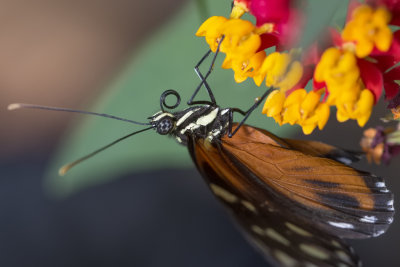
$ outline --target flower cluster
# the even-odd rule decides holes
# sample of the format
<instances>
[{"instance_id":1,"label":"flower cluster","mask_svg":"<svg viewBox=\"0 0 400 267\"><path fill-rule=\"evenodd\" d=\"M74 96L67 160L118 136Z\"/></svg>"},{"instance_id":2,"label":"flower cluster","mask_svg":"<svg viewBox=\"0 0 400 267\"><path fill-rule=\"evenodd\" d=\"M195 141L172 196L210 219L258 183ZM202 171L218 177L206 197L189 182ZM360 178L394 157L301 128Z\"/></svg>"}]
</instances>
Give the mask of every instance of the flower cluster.
<instances>
[{"instance_id":1,"label":"flower cluster","mask_svg":"<svg viewBox=\"0 0 400 267\"><path fill-rule=\"evenodd\" d=\"M328 34L324 40L318 40L306 49L295 49L301 35L304 31L305 20L304 9L305 2L292 0L235 0L231 13L230 18L215 16L208 19L201 25L195 35L204 37L214 53L223 37L220 49L226 56L222 67L234 70L234 80L239 83L251 78L259 86L264 85L275 89L267 98L262 112L280 124L299 124L305 134L309 134L317 127L322 130L329 118L332 105L336 110L336 117L338 121L356 120L360 127L364 126L370 117L373 107L384 92L385 100L389 102L389 107L396 116L400 117L400 97L399 93L400 67L396 66L400 59L400 31L395 31L393 26L400 26L400 0L366 0L362 1L350 0L346 22L341 30L327 29ZM255 24L241 18L244 13L249 13L255 17ZM267 54L266 49L274 47L276 51Z\"/></svg>"}]
</instances>

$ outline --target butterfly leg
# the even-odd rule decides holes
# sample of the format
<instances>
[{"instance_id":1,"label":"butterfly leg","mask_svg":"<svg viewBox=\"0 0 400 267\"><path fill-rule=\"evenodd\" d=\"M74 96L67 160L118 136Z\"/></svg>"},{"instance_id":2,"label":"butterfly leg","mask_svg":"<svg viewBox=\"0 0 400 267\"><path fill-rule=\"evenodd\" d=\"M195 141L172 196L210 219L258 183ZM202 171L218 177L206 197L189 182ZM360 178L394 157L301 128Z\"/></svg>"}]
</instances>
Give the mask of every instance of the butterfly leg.
<instances>
[{"instance_id":1,"label":"butterfly leg","mask_svg":"<svg viewBox=\"0 0 400 267\"><path fill-rule=\"evenodd\" d=\"M205 76L204 77L199 68L200 66L204 61L210 55L212 51L210 50L206 52L206 53L200 60L196 65L194 69L197 75L200 79L201 81L200 83L195 90L193 94L187 103L188 105L201 104L208 104L214 106L216 106L216 101L211 89L209 85L206 80L211 73L213 69L216 59L220 51L220 47L222 42L224 38L224 36L222 36L221 40L220 40L216 51L209 68ZM205 87L212 102L208 101L193 101L193 100L198 93L203 84L204 84Z\"/></svg>"},{"instance_id":2,"label":"butterfly leg","mask_svg":"<svg viewBox=\"0 0 400 267\"><path fill-rule=\"evenodd\" d=\"M250 115L261 103L269 94L274 89L271 87L260 97L256 99L256 102L246 111L242 111L241 109L235 108L231 108L229 112L229 118L228 133L228 137L232 137L239 129L244 123L248 118ZM232 133L233 117L233 113L235 112L239 113L245 117L242 120L234 130Z\"/></svg>"}]
</instances>

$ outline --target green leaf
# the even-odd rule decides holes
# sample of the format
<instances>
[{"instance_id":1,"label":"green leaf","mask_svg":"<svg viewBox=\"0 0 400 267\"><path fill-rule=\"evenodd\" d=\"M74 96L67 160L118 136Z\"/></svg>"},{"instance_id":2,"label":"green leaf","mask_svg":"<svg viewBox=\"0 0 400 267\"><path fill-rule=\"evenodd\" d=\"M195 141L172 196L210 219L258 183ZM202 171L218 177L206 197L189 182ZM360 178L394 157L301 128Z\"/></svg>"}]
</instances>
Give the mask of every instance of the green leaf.
<instances>
[{"instance_id":1,"label":"green leaf","mask_svg":"<svg viewBox=\"0 0 400 267\"><path fill-rule=\"evenodd\" d=\"M99 98L95 105L86 110L106 113L138 121L147 122L146 118L159 111L159 99L162 92L167 89L173 88L181 94L183 104L177 109L184 109L186 101L200 81L193 71L193 67L208 49L203 37L198 39L194 34L202 22L195 3L191 1L174 19L154 34L140 50L136 52L124 71L116 78L114 83ZM157 135L153 130L141 133L114 146L75 167L63 177L58 176L58 169L63 165L89 153L100 147L113 141L129 133L145 127L110 119L94 117L85 117L81 119L61 145L48 169L46 177L46 186L50 194L58 196L65 196L85 187L106 182L127 173L149 169L170 168L190 168L194 166L185 147L179 145L171 138ZM213 89L218 103L222 107L237 107L245 109L252 105L255 98L263 93L266 89L265 85L258 87L250 80L240 84L236 84L233 79L233 72L229 70L224 70L220 68L223 56L221 55L211 76L209 82ZM296 130L300 127L280 127L271 119L264 117L258 109L251 117L249 123L269 130L279 135L285 132ZM227 16L230 10L230 1L210 1L206 2L210 15L223 15ZM208 99L204 92L199 95L197 99ZM205 73L209 64L209 60L202 69ZM235 120L241 120L239 115Z\"/></svg>"}]
</instances>

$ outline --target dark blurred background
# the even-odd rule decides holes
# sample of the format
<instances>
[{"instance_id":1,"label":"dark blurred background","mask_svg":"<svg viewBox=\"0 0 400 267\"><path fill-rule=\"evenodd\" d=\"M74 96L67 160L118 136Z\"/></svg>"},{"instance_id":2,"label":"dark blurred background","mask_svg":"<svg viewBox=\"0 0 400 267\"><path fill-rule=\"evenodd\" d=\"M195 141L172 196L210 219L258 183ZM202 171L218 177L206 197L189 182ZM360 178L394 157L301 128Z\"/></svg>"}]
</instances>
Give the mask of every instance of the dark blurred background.
<instances>
[{"instance_id":1,"label":"dark blurred background","mask_svg":"<svg viewBox=\"0 0 400 267\"><path fill-rule=\"evenodd\" d=\"M98 96L106 89L112 92L116 87L112 85L117 76L134 60L144 54L143 49L150 41L163 47L167 35L152 40L152 35L186 11L187 6L200 10L197 23L189 26L191 36L201 22L201 13L207 11L204 5L182 0L149 1L105 0L58 1L34 0L30 1L0 0L0 11L0 118L1 122L0 143L0 266L266 266L265 262L247 243L236 229L223 209L207 189L200 176L188 160L178 169L180 158L172 165L158 164L156 168L133 168L116 174L111 181L100 177L100 171L91 170L100 180L62 197L53 195L46 186L48 167L59 152L59 146L80 120L68 114L6 111L7 104L15 102L26 102L85 109L94 105ZM388 233L378 238L352 242L366 266L398 266L400 258L398 247L400 239L400 227L397 216ZM338 124L333 117L325 130L307 137L297 134L301 138L316 139L351 149L358 149L358 140L362 132L354 123ZM362 163L357 166L387 178L387 185L399 195L398 158L388 167ZM179 58L183 52L160 55L160 61L168 58L167 64L152 67L160 71L182 64ZM186 43L177 40L178 51L186 47L195 62L205 51L203 40L202 50L198 51ZM146 101L153 107L146 110L145 115L157 110L158 100L144 94L134 101ZM382 108L367 125L376 125L385 113ZM147 146L161 146L167 141L157 136L152 136L156 141ZM162 80L163 90L175 86L172 81ZM132 106L127 108L134 119L141 118ZM137 91L150 90L143 84L135 84ZM107 121L99 121L106 128L115 128ZM127 158L125 165L134 165L135 159ZM287 135L296 135L293 129L285 131ZM184 148L175 148L187 158ZM220 6L229 9L229 1ZM154 76L156 80L163 76L156 72ZM186 67L190 74L193 64ZM96 131L99 136L109 134ZM196 79L191 73L187 79ZM96 140L98 146L105 144Z\"/></svg>"}]
</instances>

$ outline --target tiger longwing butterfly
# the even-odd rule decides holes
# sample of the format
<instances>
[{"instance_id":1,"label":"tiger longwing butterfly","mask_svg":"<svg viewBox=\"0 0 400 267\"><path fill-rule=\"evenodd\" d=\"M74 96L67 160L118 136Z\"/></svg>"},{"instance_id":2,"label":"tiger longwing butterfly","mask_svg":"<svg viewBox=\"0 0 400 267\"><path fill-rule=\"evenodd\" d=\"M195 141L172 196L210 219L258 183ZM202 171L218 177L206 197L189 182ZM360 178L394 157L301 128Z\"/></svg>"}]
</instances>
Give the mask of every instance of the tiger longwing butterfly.
<instances>
[{"instance_id":1,"label":"tiger longwing butterfly","mask_svg":"<svg viewBox=\"0 0 400 267\"><path fill-rule=\"evenodd\" d=\"M378 236L385 232L393 220L394 211L392 193L387 189L383 179L372 174L354 169L347 165L359 159L359 154L347 151L315 141L303 141L279 138L268 131L243 124L251 112L258 107L272 89L268 90L247 112L234 108L221 109L217 104L207 80L219 51L219 47L212 60L211 66L205 76L200 72L199 67L212 51L208 51L196 66L195 70L201 81L188 103L189 107L183 111L169 112L163 108L174 109L180 104L180 96L176 91L168 90L163 93L160 99L161 111L150 117L150 123L140 123L108 115L89 112L83 112L119 119L138 124L150 125L150 127L130 134L68 165L65 171L77 163L134 134L150 129L155 129L159 134L173 136L179 143L186 145L195 164L213 193L228 209L244 231L245 235L266 258L271 263L278 266L359 266L360 262L353 249L346 244L342 238L365 238ZM209 94L211 101L193 101L203 84ZM25 107L77 112L73 110L21 104L11 104L10 109ZM244 114L244 119L238 124L233 123L233 112ZM172 106L166 104L165 100L171 94L177 98L176 104Z\"/></svg>"}]
</instances>

